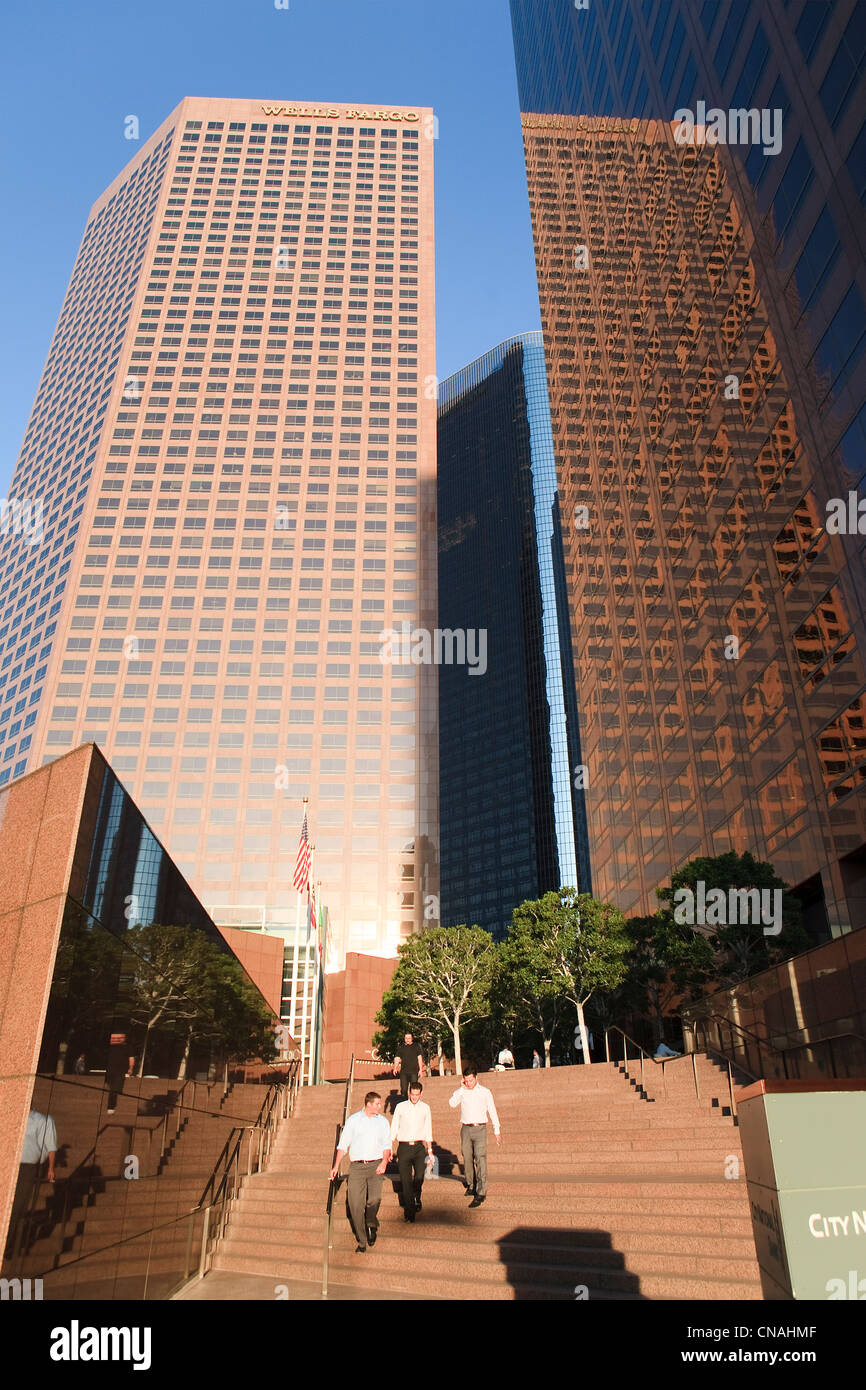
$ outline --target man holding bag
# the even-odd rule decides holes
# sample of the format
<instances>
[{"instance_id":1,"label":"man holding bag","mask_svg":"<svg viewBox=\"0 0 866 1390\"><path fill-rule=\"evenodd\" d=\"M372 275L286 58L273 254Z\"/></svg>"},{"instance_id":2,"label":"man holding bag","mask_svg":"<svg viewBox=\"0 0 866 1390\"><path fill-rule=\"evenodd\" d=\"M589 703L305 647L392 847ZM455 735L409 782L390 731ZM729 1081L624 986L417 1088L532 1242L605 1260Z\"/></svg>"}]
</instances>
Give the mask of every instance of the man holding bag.
<instances>
[{"instance_id":1,"label":"man holding bag","mask_svg":"<svg viewBox=\"0 0 866 1390\"><path fill-rule=\"evenodd\" d=\"M408 1100L402 1101L396 1106L391 1122L391 1149L396 1155L401 1181L404 1221L414 1223L417 1212L421 1210L421 1194L425 1171L425 1151L428 1166L433 1162L432 1119L429 1105L421 1100L422 1088L420 1081L414 1080L409 1083Z\"/></svg>"}]
</instances>

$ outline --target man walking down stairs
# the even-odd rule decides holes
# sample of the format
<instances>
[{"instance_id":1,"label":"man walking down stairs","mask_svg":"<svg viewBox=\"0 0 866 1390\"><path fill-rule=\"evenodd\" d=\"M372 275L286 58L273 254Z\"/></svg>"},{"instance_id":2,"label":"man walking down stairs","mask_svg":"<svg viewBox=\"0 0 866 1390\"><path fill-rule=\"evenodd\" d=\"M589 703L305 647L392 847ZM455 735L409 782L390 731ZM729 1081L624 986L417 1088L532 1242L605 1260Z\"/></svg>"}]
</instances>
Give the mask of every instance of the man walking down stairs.
<instances>
[{"instance_id":1,"label":"man walking down stairs","mask_svg":"<svg viewBox=\"0 0 866 1390\"><path fill-rule=\"evenodd\" d=\"M657 1086L638 1091L615 1063L497 1073L489 1079L506 1141L489 1155L492 1187L483 1208L469 1210L460 1176L460 1128L449 1101L454 1079L430 1077L423 1098L430 1105L441 1178L427 1183L423 1210L413 1225L403 1222L396 1165L385 1176L376 1249L357 1259L348 1226L342 1218L342 1193L336 1200L330 1268L331 1285L355 1287L363 1298L389 1294L484 1301L494 1299L681 1299L736 1300L762 1298L737 1127L730 1112L727 1073L704 1055L695 1059L701 1098L695 1094L691 1057L667 1064L667 1096ZM300 1092L294 1119L282 1124L267 1171L247 1181L213 1265L214 1270L265 1275L287 1286L321 1280L323 1218L342 1092L337 1086L311 1087ZM353 1103L360 1106L370 1082L356 1084Z\"/></svg>"},{"instance_id":2,"label":"man walking down stairs","mask_svg":"<svg viewBox=\"0 0 866 1390\"><path fill-rule=\"evenodd\" d=\"M492 1094L487 1088L478 1084L477 1073L473 1067L464 1069L462 1085L449 1099L449 1108L460 1108L461 1132L461 1148L463 1159L465 1188L474 1196L469 1208L479 1208L486 1199L487 1191L487 1145L488 1121L492 1123L497 1146L501 1143L499 1119Z\"/></svg>"},{"instance_id":3,"label":"man walking down stairs","mask_svg":"<svg viewBox=\"0 0 866 1390\"><path fill-rule=\"evenodd\" d=\"M356 1238L355 1254L365 1253L367 1247L375 1244L378 1232L378 1212L381 1200L382 1180L391 1157L390 1127L382 1112L382 1098L376 1091L365 1094L363 1109L349 1116L339 1138L336 1156L330 1175L331 1182L338 1177L345 1154L349 1156L349 1170L347 1200L349 1219Z\"/></svg>"}]
</instances>

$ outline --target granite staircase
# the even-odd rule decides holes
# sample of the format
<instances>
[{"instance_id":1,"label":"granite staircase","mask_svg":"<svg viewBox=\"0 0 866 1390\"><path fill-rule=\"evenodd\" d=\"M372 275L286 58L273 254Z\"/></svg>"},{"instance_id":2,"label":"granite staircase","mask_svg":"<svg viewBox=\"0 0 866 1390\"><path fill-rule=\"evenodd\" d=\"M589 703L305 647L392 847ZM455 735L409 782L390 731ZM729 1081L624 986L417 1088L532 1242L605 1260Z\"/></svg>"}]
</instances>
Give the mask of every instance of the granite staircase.
<instances>
[{"instance_id":1,"label":"granite staircase","mask_svg":"<svg viewBox=\"0 0 866 1390\"><path fill-rule=\"evenodd\" d=\"M459 1112L448 1108L455 1078L427 1078L423 1097L431 1106L440 1178L425 1181L422 1212L411 1226L402 1219L399 1176L392 1162L385 1179L377 1245L359 1255L347 1221L343 1186L335 1201L330 1284L357 1287L375 1299L376 1291L468 1300L680 1299L733 1300L762 1298L738 1130L731 1110L727 1071L705 1055L695 1059L700 1096L696 1095L691 1057L667 1064L663 1088L660 1068L646 1063L642 1090L617 1062L485 1075L480 1079L494 1093L504 1133L500 1149L488 1137L489 1195L483 1206L471 1211L461 1182ZM279 1284L321 1279L324 1208L344 1090L336 1086L303 1089L292 1121L281 1126L267 1170L246 1182L212 1268L270 1276ZM360 1109L368 1089L399 1100L392 1077L355 1083L351 1109Z\"/></svg>"}]
</instances>

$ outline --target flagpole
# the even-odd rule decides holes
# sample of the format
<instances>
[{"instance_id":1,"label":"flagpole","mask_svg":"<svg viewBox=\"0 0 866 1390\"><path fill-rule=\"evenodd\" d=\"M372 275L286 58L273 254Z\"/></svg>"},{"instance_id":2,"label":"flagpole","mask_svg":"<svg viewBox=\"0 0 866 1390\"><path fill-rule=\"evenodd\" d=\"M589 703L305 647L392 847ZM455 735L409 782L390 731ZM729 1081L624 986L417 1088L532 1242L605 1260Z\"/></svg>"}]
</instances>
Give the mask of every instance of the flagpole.
<instances>
[{"instance_id":1,"label":"flagpole","mask_svg":"<svg viewBox=\"0 0 866 1390\"><path fill-rule=\"evenodd\" d=\"M301 921L301 893L298 889L296 920L296 929L294 945L290 1001L290 1011L289 1032L294 1042L298 1040L295 1036L296 1016L296 999L298 975L300 925ZM304 796L302 807L302 827L306 816L308 797Z\"/></svg>"},{"instance_id":2,"label":"flagpole","mask_svg":"<svg viewBox=\"0 0 866 1390\"><path fill-rule=\"evenodd\" d=\"M320 981L322 969L322 959L321 944L319 932L319 919L321 912L321 880L316 883L317 890L315 902L316 916L314 934L316 957L315 981L312 999L311 1056L311 1067L318 1069L319 1043L320 1032L323 1020L319 1002ZM315 1081L318 1082L318 1074Z\"/></svg>"},{"instance_id":3,"label":"flagpole","mask_svg":"<svg viewBox=\"0 0 866 1390\"><path fill-rule=\"evenodd\" d=\"M313 889L315 870L315 845L311 849L311 857L307 896L307 924L305 944L303 994L301 1032L301 1074L303 1079L305 1065L307 1072L307 1084L309 1084L309 1058L312 1054L312 1044L308 1054L306 1050L306 1044L308 1013L308 994L310 955L311 923L314 896Z\"/></svg>"}]
</instances>

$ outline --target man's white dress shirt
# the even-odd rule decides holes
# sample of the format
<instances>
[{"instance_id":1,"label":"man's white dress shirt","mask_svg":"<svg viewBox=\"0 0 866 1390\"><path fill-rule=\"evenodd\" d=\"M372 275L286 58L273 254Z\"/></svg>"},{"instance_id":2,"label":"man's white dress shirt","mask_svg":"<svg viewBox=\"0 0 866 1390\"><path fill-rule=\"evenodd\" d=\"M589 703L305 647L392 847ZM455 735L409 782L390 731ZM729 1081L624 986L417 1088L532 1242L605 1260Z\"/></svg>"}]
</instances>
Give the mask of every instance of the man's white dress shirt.
<instances>
[{"instance_id":1,"label":"man's white dress shirt","mask_svg":"<svg viewBox=\"0 0 866 1390\"><path fill-rule=\"evenodd\" d=\"M500 1133L500 1124L492 1093L478 1082L472 1089L462 1086L449 1097L449 1104L452 1108L461 1107L461 1124L472 1125L486 1123L489 1117L493 1124L495 1136Z\"/></svg>"},{"instance_id":2,"label":"man's white dress shirt","mask_svg":"<svg viewBox=\"0 0 866 1390\"><path fill-rule=\"evenodd\" d=\"M390 1127L387 1119L381 1114L369 1116L362 1110L351 1115L347 1120L339 1139L338 1148L347 1153L351 1162L376 1160L380 1162L386 1149L390 1149Z\"/></svg>"},{"instance_id":3,"label":"man's white dress shirt","mask_svg":"<svg viewBox=\"0 0 866 1390\"><path fill-rule=\"evenodd\" d=\"M394 1111L391 1124L390 1133L392 1152L399 1142L409 1143L422 1142L428 1145L432 1144L432 1117L429 1105L421 1100L414 1104L408 1100L398 1104Z\"/></svg>"},{"instance_id":4,"label":"man's white dress shirt","mask_svg":"<svg viewBox=\"0 0 866 1390\"><path fill-rule=\"evenodd\" d=\"M33 1164L43 1162L50 1153L57 1150L57 1138L55 1125L52 1118L36 1111L31 1111L27 1122L20 1162Z\"/></svg>"}]
</instances>

